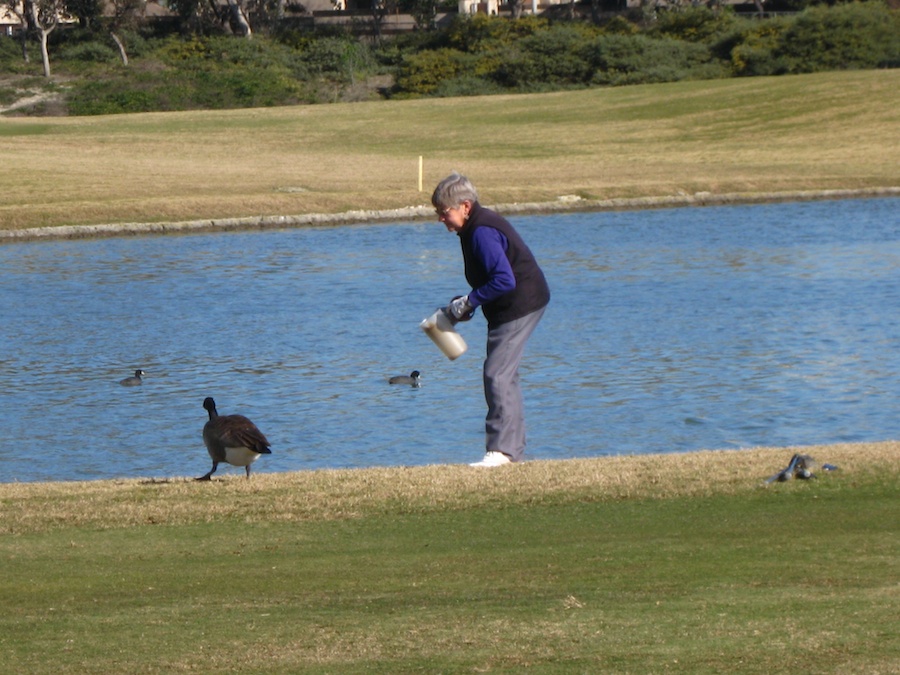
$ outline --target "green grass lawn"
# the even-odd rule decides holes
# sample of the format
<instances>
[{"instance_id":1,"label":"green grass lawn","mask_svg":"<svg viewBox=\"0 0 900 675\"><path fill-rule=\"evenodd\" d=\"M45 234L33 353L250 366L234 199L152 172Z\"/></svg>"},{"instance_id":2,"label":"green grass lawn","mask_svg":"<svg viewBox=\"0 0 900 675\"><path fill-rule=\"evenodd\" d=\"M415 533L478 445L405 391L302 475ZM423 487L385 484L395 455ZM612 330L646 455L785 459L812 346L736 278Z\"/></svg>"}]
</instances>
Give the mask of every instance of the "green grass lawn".
<instances>
[{"instance_id":1,"label":"green grass lawn","mask_svg":"<svg viewBox=\"0 0 900 675\"><path fill-rule=\"evenodd\" d=\"M166 672L345 673L896 673L900 670L897 463L874 472L837 455L847 468L814 481L762 486L740 469L718 489L712 480L694 494L645 486L640 494L624 498L612 490L553 486L586 470L640 481L621 468L646 459L533 462L504 473L480 473L446 489L461 492L455 505L410 494L427 481L473 474L465 466L254 477L266 480L225 479L212 483L130 483L111 489L137 506L146 497L148 513L164 514L166 500L176 509L197 507L193 517L168 524L74 525L48 515L41 526L20 526L3 537L0 636L6 673ZM304 494L284 498L278 480L301 480L289 489L315 491L318 480L329 482L313 499L353 502L355 516L316 517L296 511ZM39 497L27 487L0 491L8 523L61 497ZM105 509L104 485L75 484L61 490ZM702 462L723 472L736 453L709 453ZM688 473L663 468L655 483ZM694 456L668 457L668 467L697 460ZM751 454L752 471L760 475L769 469ZM367 484L371 499L362 507L358 490ZM228 501L219 512L203 506Z\"/></svg>"}]
</instances>

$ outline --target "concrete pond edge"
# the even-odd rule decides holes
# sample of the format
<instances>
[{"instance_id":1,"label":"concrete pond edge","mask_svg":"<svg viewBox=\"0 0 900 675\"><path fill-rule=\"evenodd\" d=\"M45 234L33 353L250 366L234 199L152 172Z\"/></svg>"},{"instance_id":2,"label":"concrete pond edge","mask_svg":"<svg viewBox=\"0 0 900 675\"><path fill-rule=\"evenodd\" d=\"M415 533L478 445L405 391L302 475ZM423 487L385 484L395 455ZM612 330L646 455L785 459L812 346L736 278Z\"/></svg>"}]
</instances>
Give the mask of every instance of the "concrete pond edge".
<instances>
[{"instance_id":1,"label":"concrete pond edge","mask_svg":"<svg viewBox=\"0 0 900 675\"><path fill-rule=\"evenodd\" d=\"M138 235L284 228L310 226L331 226L388 222L419 221L435 218L433 209L429 204L384 210L355 210L331 214L322 213L203 219L190 221L147 223L126 223L62 226L4 230L0 230L0 242L58 239L73 239ZM551 202L532 202L489 205L494 209L503 214L530 214L576 212L592 212L788 202L889 197L900 197L900 187L884 187L880 188L721 194L705 192L654 197L619 198L602 200L584 199L577 195L564 195Z\"/></svg>"}]
</instances>

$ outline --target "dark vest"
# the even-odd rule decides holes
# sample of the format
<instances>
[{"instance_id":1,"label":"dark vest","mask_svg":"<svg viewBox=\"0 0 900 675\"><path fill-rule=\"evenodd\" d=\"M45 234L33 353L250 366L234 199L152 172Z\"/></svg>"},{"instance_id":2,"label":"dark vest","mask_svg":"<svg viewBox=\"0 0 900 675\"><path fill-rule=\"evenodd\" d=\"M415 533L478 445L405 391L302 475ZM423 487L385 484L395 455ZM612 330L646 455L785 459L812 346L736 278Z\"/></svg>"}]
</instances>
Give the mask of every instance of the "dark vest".
<instances>
[{"instance_id":1,"label":"dark vest","mask_svg":"<svg viewBox=\"0 0 900 675\"><path fill-rule=\"evenodd\" d=\"M487 272L472 253L472 235L480 227L491 227L502 233L508 241L507 256L516 280L516 288L494 301L483 305L482 309L490 328L512 321L545 307L550 299L550 291L543 273L530 250L510 223L497 213L481 206L477 201L472 206L467 222L459 234L465 267L465 277L471 288L478 288L489 281Z\"/></svg>"}]
</instances>

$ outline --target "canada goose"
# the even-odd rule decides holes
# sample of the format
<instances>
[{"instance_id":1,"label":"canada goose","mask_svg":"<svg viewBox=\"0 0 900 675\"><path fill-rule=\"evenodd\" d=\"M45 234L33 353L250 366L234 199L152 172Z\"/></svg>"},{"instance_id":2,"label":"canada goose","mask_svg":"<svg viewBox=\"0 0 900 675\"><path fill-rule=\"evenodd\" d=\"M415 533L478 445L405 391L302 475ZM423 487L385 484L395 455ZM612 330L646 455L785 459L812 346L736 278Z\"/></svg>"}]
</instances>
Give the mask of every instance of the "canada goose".
<instances>
[{"instance_id":1,"label":"canada goose","mask_svg":"<svg viewBox=\"0 0 900 675\"><path fill-rule=\"evenodd\" d=\"M216 470L219 463L224 461L234 466L244 466L248 480L250 475L250 465L262 454L271 454L270 443L258 428L247 418L241 415L218 415L214 399L208 396L202 404L209 414L209 419L204 426L202 436L213 463L210 471L196 480L211 480L211 476Z\"/></svg>"},{"instance_id":2,"label":"canada goose","mask_svg":"<svg viewBox=\"0 0 900 675\"><path fill-rule=\"evenodd\" d=\"M413 370L409 376L394 376L389 379L389 384L399 384L410 385L414 387L420 387L420 372L417 370Z\"/></svg>"},{"instance_id":3,"label":"canada goose","mask_svg":"<svg viewBox=\"0 0 900 675\"><path fill-rule=\"evenodd\" d=\"M146 374L142 369L136 369L133 376L127 377L119 381L119 384L126 386L136 386L142 384L142 376Z\"/></svg>"},{"instance_id":4,"label":"canada goose","mask_svg":"<svg viewBox=\"0 0 900 675\"><path fill-rule=\"evenodd\" d=\"M813 471L820 469L826 471L834 471L839 468L830 464L821 464L811 456L802 454L794 454L788 466L788 467L766 479L765 483L782 482L798 479L807 480L817 478Z\"/></svg>"}]
</instances>

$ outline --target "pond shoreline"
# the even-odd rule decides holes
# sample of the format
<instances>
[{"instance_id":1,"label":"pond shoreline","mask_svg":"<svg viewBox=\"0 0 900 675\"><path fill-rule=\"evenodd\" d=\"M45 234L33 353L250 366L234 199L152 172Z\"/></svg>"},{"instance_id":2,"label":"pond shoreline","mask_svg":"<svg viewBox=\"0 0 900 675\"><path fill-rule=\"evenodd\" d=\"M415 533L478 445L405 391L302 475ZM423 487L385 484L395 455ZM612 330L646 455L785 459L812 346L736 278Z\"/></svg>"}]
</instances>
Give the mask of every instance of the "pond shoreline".
<instances>
[{"instance_id":1,"label":"pond shoreline","mask_svg":"<svg viewBox=\"0 0 900 675\"><path fill-rule=\"evenodd\" d=\"M356 210L332 214L319 213L292 215L202 219L190 221L150 223L123 223L0 230L0 242L91 238L140 235L284 228L309 226L348 225L378 222L417 221L434 219L432 206L422 205L386 210ZM706 192L655 197L622 198L601 200L584 199L576 195L564 196L552 202L530 202L490 205L494 209L503 214L530 214L576 212L592 212L754 204L767 203L856 199L900 196L900 187L819 190L759 193L717 194Z\"/></svg>"}]
</instances>

